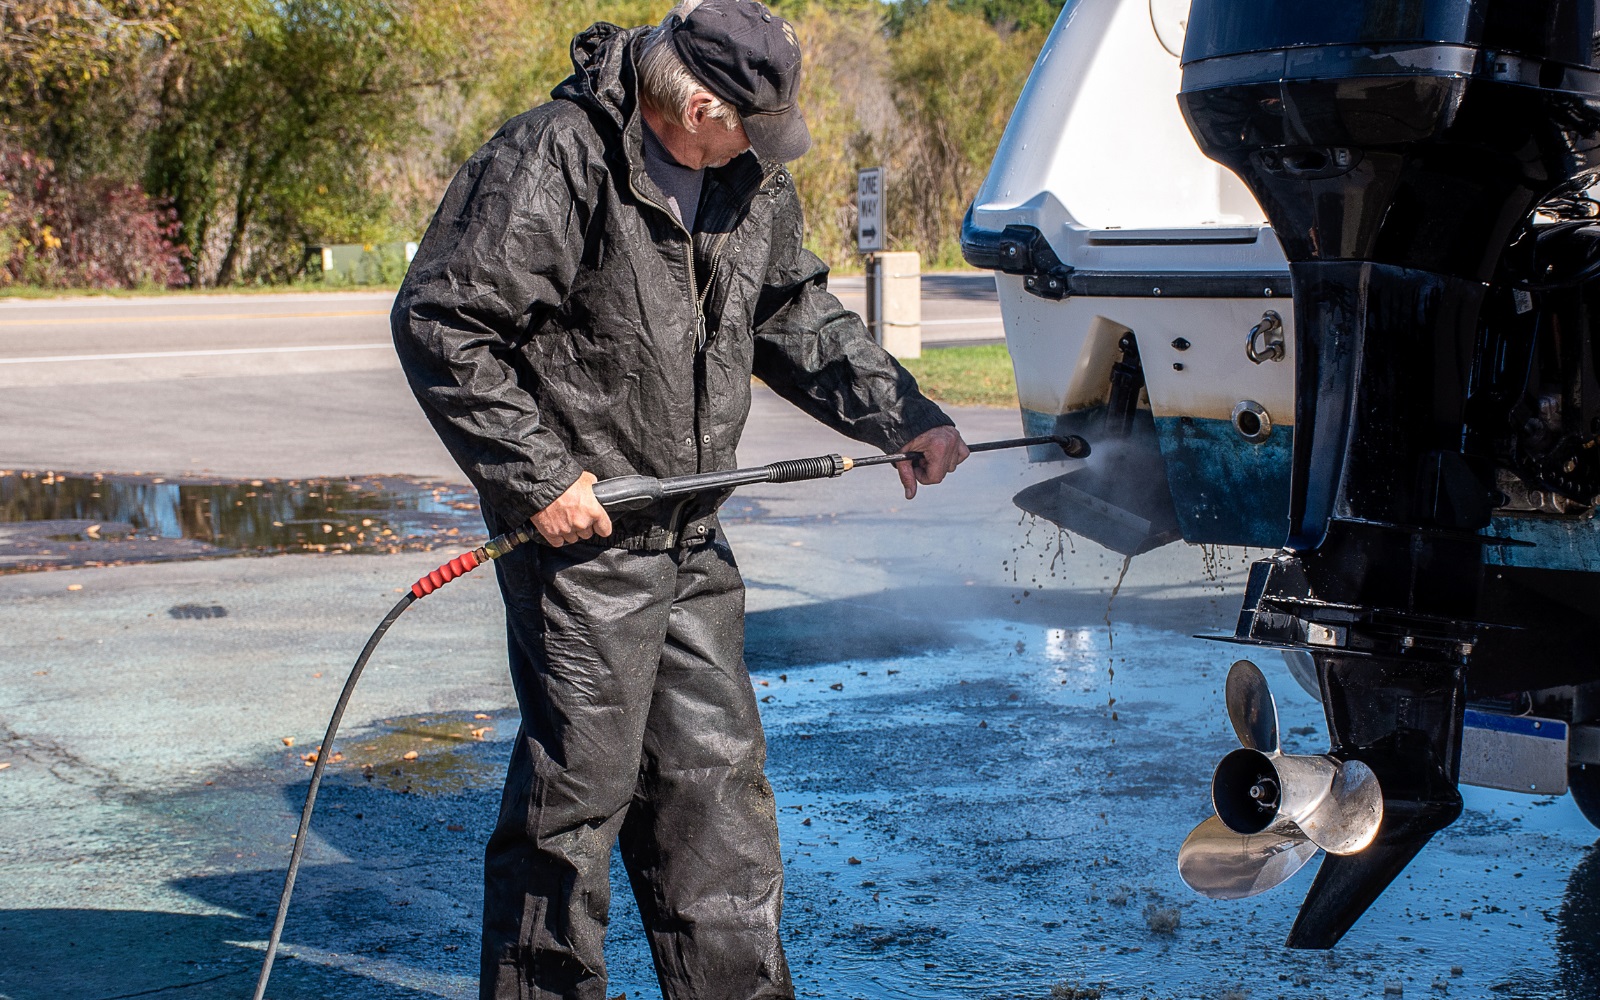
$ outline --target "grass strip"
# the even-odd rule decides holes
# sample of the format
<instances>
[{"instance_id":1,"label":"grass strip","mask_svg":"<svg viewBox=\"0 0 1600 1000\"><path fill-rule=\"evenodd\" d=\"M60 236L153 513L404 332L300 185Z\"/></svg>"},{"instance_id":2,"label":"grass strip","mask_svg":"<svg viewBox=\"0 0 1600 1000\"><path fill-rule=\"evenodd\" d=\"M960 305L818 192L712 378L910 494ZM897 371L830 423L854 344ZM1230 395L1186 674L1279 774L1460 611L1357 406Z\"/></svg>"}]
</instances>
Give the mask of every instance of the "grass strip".
<instances>
[{"instance_id":1,"label":"grass strip","mask_svg":"<svg viewBox=\"0 0 1600 1000\"><path fill-rule=\"evenodd\" d=\"M1004 344L926 349L919 359L902 359L901 363L914 375L923 393L937 402L958 406L1017 407L1018 401L1012 361Z\"/></svg>"}]
</instances>

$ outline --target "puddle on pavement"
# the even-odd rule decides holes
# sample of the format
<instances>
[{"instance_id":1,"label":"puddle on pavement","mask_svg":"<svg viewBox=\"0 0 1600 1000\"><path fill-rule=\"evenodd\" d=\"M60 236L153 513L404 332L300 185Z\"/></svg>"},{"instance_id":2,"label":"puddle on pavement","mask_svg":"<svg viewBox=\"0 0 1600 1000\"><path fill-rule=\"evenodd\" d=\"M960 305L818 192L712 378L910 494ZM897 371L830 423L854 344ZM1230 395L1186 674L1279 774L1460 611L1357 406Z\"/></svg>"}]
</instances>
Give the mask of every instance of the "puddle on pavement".
<instances>
[{"instance_id":1,"label":"puddle on pavement","mask_svg":"<svg viewBox=\"0 0 1600 1000\"><path fill-rule=\"evenodd\" d=\"M0 470L0 574L233 556L308 553L386 554L479 544L487 538L475 491L468 487L400 477L365 477L349 479L274 479L239 481L196 478ZM769 519L780 523L817 518L770 518L760 502L735 496L721 510L725 523L744 523Z\"/></svg>"},{"instance_id":2,"label":"puddle on pavement","mask_svg":"<svg viewBox=\"0 0 1600 1000\"><path fill-rule=\"evenodd\" d=\"M499 789L504 777L503 753L484 753L481 744L493 740L497 727L517 728L514 716L509 722L487 713L448 713L380 720L378 730L360 737L338 738L329 764L330 778L337 774L345 782L368 784L402 794L431 795L454 795L470 789ZM306 748L294 747L287 751L309 768L322 748L314 746Z\"/></svg>"},{"instance_id":3,"label":"puddle on pavement","mask_svg":"<svg viewBox=\"0 0 1600 1000\"><path fill-rule=\"evenodd\" d=\"M486 537L474 492L461 487L396 477L239 481L108 474L78 475L0 470L0 573L229 556L315 552L390 553L474 544Z\"/></svg>"}]
</instances>

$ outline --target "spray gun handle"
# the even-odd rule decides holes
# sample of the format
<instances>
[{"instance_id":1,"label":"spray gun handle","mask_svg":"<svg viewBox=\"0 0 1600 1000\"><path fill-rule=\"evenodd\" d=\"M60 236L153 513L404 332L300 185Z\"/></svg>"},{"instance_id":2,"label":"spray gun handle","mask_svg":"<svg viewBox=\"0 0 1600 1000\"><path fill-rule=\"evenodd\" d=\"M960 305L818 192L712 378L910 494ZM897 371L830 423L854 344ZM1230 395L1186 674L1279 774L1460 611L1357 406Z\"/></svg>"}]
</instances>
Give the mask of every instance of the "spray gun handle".
<instances>
[{"instance_id":1,"label":"spray gun handle","mask_svg":"<svg viewBox=\"0 0 1600 1000\"><path fill-rule=\"evenodd\" d=\"M610 512L627 511L639 509L661 500L665 495L661 479L639 475L630 475L603 480L594 485L593 492L597 501Z\"/></svg>"}]
</instances>

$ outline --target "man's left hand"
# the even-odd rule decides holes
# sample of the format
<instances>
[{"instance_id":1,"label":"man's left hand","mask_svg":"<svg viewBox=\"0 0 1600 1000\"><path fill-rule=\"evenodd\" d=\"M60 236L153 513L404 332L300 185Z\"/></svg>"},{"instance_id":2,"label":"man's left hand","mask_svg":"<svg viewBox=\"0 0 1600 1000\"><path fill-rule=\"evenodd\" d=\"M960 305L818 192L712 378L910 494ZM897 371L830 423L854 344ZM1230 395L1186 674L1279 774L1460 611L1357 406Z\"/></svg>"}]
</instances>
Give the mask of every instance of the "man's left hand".
<instances>
[{"instance_id":1,"label":"man's left hand","mask_svg":"<svg viewBox=\"0 0 1600 1000\"><path fill-rule=\"evenodd\" d=\"M921 458L914 463L909 461L895 463L908 500L915 497L918 483L929 485L937 484L969 456L969 451L958 430L952 426L945 425L928 430L907 443L901 450L905 452L921 452Z\"/></svg>"}]
</instances>

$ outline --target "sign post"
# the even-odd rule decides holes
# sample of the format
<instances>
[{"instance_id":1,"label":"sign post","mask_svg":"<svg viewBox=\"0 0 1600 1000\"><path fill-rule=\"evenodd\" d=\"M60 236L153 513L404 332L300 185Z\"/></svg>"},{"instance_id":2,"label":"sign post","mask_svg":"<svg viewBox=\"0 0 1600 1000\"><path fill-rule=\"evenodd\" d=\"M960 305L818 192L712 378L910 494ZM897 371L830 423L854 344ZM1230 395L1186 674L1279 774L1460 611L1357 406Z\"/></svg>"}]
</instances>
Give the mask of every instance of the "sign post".
<instances>
[{"instance_id":1,"label":"sign post","mask_svg":"<svg viewBox=\"0 0 1600 1000\"><path fill-rule=\"evenodd\" d=\"M857 249L866 255L865 322L873 338L894 356L904 358L919 357L921 350L920 309L920 258L916 252L886 252L886 189L884 168L880 166L858 170L857 204L858 212Z\"/></svg>"}]
</instances>

